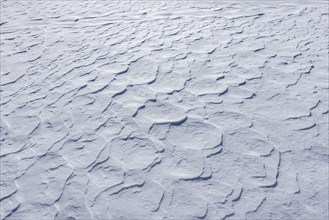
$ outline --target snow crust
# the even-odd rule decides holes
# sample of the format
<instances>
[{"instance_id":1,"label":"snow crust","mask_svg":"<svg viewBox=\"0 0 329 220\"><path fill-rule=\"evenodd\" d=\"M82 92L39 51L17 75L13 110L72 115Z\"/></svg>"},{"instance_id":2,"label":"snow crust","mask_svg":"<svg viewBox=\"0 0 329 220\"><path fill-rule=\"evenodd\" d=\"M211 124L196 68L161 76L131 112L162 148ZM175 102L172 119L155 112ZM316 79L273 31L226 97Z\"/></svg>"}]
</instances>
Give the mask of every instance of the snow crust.
<instances>
[{"instance_id":1,"label":"snow crust","mask_svg":"<svg viewBox=\"0 0 329 220\"><path fill-rule=\"evenodd\" d=\"M56 219L60 220L97 219L328 219L328 91L328 1L151 1L29 1L1 0L1 156L1 191L0 195L1 219Z\"/></svg>"}]
</instances>

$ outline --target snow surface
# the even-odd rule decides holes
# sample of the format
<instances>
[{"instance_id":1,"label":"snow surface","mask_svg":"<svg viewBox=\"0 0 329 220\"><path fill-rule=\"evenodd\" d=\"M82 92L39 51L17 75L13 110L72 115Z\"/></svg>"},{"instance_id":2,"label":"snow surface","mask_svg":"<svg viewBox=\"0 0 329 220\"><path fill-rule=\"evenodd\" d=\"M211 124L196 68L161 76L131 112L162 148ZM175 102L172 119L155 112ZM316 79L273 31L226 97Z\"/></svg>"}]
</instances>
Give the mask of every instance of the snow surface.
<instances>
[{"instance_id":1,"label":"snow surface","mask_svg":"<svg viewBox=\"0 0 329 220\"><path fill-rule=\"evenodd\" d=\"M190 219L328 219L328 10L328 1L157 1L153 0L137 1L49 1L1 0L1 219Z\"/></svg>"}]
</instances>

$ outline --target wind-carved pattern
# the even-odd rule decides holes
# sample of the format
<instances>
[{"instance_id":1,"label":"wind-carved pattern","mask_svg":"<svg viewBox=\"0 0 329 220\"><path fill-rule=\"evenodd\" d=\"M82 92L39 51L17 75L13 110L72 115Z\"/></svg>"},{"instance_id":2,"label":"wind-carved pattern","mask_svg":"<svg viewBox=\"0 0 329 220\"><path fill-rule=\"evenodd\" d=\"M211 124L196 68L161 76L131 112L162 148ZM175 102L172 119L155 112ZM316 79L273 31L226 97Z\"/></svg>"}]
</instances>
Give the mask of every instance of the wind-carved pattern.
<instances>
[{"instance_id":1,"label":"wind-carved pattern","mask_svg":"<svg viewBox=\"0 0 329 220\"><path fill-rule=\"evenodd\" d=\"M261 219L328 219L328 4L324 1L283 2L213 1L73 1L27 1L1 0L1 197L0 202L2 219Z\"/></svg>"}]
</instances>

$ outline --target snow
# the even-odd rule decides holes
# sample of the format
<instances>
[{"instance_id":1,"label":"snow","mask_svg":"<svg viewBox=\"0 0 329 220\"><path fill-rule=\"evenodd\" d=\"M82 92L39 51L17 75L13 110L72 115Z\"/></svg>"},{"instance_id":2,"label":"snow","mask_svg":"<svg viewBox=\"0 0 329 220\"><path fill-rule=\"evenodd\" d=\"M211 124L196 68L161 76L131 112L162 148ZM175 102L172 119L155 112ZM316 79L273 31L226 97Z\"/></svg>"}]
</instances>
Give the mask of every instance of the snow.
<instances>
[{"instance_id":1,"label":"snow","mask_svg":"<svg viewBox=\"0 0 329 220\"><path fill-rule=\"evenodd\" d=\"M146 0L142 1L62 0L1 0L1 140L1 170L0 195L1 219L56 219L60 220L101 219L328 219L329 182L329 131L328 20L328 1L248 1L236 0L228 1Z\"/></svg>"}]
</instances>

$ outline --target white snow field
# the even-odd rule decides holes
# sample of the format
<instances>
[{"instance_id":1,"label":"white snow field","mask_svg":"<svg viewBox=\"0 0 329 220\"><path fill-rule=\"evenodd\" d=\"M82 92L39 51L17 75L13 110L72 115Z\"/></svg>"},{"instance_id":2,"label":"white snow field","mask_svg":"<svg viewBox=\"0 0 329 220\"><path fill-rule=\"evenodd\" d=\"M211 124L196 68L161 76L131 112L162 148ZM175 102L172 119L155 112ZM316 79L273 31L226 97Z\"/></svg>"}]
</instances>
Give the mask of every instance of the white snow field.
<instances>
[{"instance_id":1,"label":"white snow field","mask_svg":"<svg viewBox=\"0 0 329 220\"><path fill-rule=\"evenodd\" d=\"M133 0L129 1L91 0L1 0L1 199L1 219L30 220L152 219L256 219L313 220L328 219L328 156L328 1L221 1Z\"/></svg>"}]
</instances>

